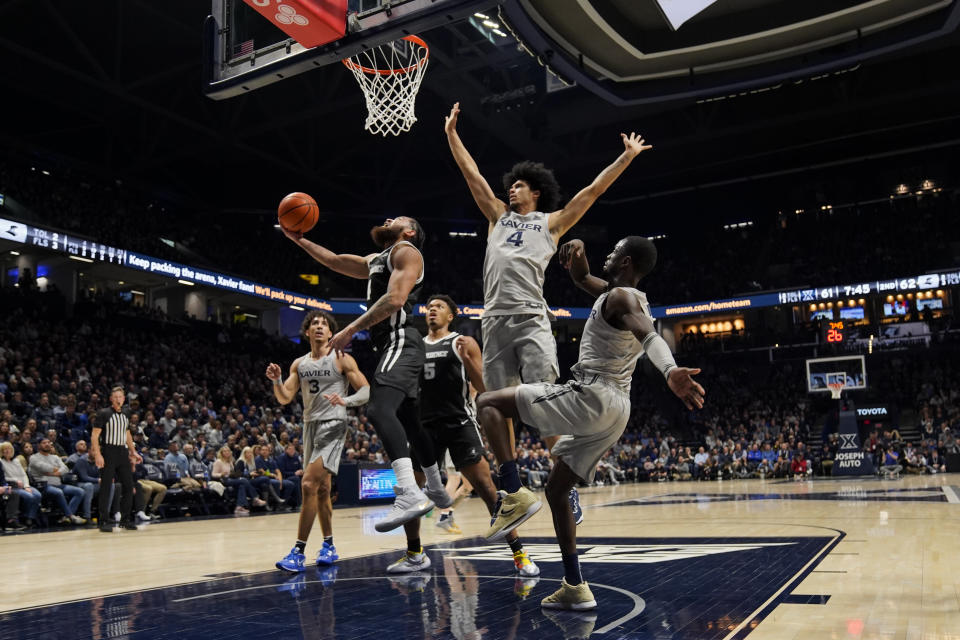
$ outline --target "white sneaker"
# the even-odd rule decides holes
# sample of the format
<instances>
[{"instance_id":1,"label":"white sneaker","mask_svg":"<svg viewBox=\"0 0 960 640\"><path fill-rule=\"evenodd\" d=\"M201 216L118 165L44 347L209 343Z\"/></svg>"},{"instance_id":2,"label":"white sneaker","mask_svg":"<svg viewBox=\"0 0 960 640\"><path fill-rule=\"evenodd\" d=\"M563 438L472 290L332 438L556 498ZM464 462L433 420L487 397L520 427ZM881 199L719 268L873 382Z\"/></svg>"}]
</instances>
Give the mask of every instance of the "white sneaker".
<instances>
[{"instance_id":1,"label":"white sneaker","mask_svg":"<svg viewBox=\"0 0 960 640\"><path fill-rule=\"evenodd\" d=\"M121 521L121 513L119 512L115 512L113 516L114 521L118 523Z\"/></svg>"},{"instance_id":2,"label":"white sneaker","mask_svg":"<svg viewBox=\"0 0 960 640\"><path fill-rule=\"evenodd\" d=\"M434 508L434 503L418 488L406 489L396 484L394 488L396 498L388 515L375 524L375 531L384 532L392 530L407 522L423 515Z\"/></svg>"},{"instance_id":3,"label":"white sneaker","mask_svg":"<svg viewBox=\"0 0 960 640\"><path fill-rule=\"evenodd\" d=\"M445 509L450 507L453 503L453 499L443 486L435 490L425 487L423 491L427 498L434 502L435 506L440 509Z\"/></svg>"},{"instance_id":4,"label":"white sneaker","mask_svg":"<svg viewBox=\"0 0 960 640\"><path fill-rule=\"evenodd\" d=\"M406 552L402 557L387 567L387 573L408 573L426 570L432 565L431 561L428 555L423 552L417 554L413 554Z\"/></svg>"},{"instance_id":5,"label":"white sneaker","mask_svg":"<svg viewBox=\"0 0 960 640\"><path fill-rule=\"evenodd\" d=\"M136 519L143 522L147 522L152 520L153 519L142 510L141 510L136 513Z\"/></svg>"}]
</instances>

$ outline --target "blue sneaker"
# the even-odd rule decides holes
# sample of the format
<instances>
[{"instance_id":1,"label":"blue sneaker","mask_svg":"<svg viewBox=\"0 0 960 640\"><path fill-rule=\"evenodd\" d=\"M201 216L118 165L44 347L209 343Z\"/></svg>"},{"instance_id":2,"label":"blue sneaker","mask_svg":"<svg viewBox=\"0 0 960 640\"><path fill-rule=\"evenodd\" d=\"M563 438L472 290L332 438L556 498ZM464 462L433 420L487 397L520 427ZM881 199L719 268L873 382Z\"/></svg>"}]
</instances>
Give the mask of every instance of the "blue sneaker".
<instances>
[{"instance_id":1,"label":"blue sneaker","mask_svg":"<svg viewBox=\"0 0 960 640\"><path fill-rule=\"evenodd\" d=\"M569 500L572 512L575 520L575 524L578 525L582 523L584 519L583 509L580 504L579 495L576 487L573 487L569 493Z\"/></svg>"},{"instance_id":2,"label":"blue sneaker","mask_svg":"<svg viewBox=\"0 0 960 640\"><path fill-rule=\"evenodd\" d=\"M281 570L294 573L300 573L305 571L305 556L295 547L282 560L276 563L276 567Z\"/></svg>"},{"instance_id":3,"label":"blue sneaker","mask_svg":"<svg viewBox=\"0 0 960 640\"><path fill-rule=\"evenodd\" d=\"M316 562L317 566L329 566L336 562L339 558L334 545L331 545L324 541L322 546L317 555Z\"/></svg>"}]
</instances>

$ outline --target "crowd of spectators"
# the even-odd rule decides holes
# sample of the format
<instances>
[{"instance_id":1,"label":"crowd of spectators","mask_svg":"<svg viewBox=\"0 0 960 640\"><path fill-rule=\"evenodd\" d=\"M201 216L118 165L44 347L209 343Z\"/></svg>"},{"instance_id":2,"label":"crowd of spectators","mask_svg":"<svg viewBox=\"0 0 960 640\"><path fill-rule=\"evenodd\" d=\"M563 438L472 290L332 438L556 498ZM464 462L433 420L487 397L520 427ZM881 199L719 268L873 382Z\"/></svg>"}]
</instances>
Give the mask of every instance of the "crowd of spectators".
<instances>
[{"instance_id":1,"label":"crowd of spectators","mask_svg":"<svg viewBox=\"0 0 960 640\"><path fill-rule=\"evenodd\" d=\"M642 282L653 305L721 298L752 291L911 276L938 267L951 268L960 262L960 216L957 190L946 189L912 196L882 200L855 206L765 215L749 226L726 230L711 224L687 226L682 233L657 240L660 259L654 276ZM0 158L0 192L34 213L34 222L80 234L114 246L229 273L324 298L361 298L364 289L349 279L316 268L273 227L273 217L252 215L239 218L165 202L142 188L96 178L69 167L55 167L48 171L17 158ZM465 272L450 265L479 265L483 260L485 223L478 213L474 223L427 220L426 268L429 288L449 294L461 304L478 304L482 295L480 269ZM313 234L336 250L355 252L371 246L368 228L383 221L377 217L340 219L326 214ZM574 228L569 237L585 234L588 257L598 266L617 237L638 232L630 218L612 218L590 232ZM545 297L552 306L586 305L588 299L574 288L555 259L547 270ZM304 273L319 274L318 285L310 285L299 277ZM478 234L451 237L450 232Z\"/></svg>"}]
</instances>

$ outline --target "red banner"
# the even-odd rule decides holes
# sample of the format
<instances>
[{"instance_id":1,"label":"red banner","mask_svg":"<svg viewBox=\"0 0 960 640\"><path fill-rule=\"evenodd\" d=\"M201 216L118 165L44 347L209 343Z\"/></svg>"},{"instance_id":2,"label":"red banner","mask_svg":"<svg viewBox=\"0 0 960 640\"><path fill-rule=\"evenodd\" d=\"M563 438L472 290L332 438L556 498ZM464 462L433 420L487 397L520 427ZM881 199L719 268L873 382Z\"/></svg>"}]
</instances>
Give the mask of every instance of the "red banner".
<instances>
[{"instance_id":1,"label":"red banner","mask_svg":"<svg viewBox=\"0 0 960 640\"><path fill-rule=\"evenodd\" d=\"M243 1L288 35L305 47L310 48L331 42L343 37L346 31L347 0L245 0Z\"/></svg>"}]
</instances>

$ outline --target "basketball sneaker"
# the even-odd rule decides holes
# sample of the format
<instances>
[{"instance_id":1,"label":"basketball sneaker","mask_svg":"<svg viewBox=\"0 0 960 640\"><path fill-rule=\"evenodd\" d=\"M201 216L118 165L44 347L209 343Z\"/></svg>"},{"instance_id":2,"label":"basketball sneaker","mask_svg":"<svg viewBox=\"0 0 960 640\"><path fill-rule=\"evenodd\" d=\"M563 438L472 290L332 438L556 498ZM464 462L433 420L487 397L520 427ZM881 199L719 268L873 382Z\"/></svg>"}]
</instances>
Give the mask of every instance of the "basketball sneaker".
<instances>
[{"instance_id":1,"label":"basketball sneaker","mask_svg":"<svg viewBox=\"0 0 960 640\"><path fill-rule=\"evenodd\" d=\"M451 506L453 502L453 498L449 494L444 487L433 490L426 486L423 490L424 494L433 502L438 509L445 509Z\"/></svg>"},{"instance_id":2,"label":"basketball sneaker","mask_svg":"<svg viewBox=\"0 0 960 640\"><path fill-rule=\"evenodd\" d=\"M543 615L558 627L563 635L564 640L588 640L593 632L597 618L597 614L593 612L565 613L561 613L554 611L546 610L542 611Z\"/></svg>"},{"instance_id":3,"label":"basketball sneaker","mask_svg":"<svg viewBox=\"0 0 960 640\"><path fill-rule=\"evenodd\" d=\"M430 567L432 563L429 557L425 552L413 553L406 551L402 557L387 567L387 573L395 574L400 573L409 573L426 570Z\"/></svg>"},{"instance_id":4,"label":"basketball sneaker","mask_svg":"<svg viewBox=\"0 0 960 640\"><path fill-rule=\"evenodd\" d=\"M392 530L411 520L419 517L433 509L434 504L419 488L405 489L397 484L394 488L396 497L389 514L375 524L375 531L384 532Z\"/></svg>"},{"instance_id":5,"label":"basketball sneaker","mask_svg":"<svg viewBox=\"0 0 960 640\"><path fill-rule=\"evenodd\" d=\"M541 607L548 609L558 609L578 611L595 609L598 605L586 581L572 587L564 578L561 583L561 588L541 601Z\"/></svg>"},{"instance_id":6,"label":"basketball sneaker","mask_svg":"<svg viewBox=\"0 0 960 640\"><path fill-rule=\"evenodd\" d=\"M442 514L440 519L435 524L435 526L450 534L461 534L463 533L460 527L455 523L453 513Z\"/></svg>"},{"instance_id":7,"label":"basketball sneaker","mask_svg":"<svg viewBox=\"0 0 960 640\"><path fill-rule=\"evenodd\" d=\"M275 565L278 569L289 572L296 573L305 572L305 556L295 545L291 550L282 560L278 561Z\"/></svg>"},{"instance_id":8,"label":"basketball sneaker","mask_svg":"<svg viewBox=\"0 0 960 640\"><path fill-rule=\"evenodd\" d=\"M542 502L528 489L521 487L517 492L509 493L503 497L490 528L485 532L485 538L489 541L498 541L502 539L511 531L535 514L542 507Z\"/></svg>"},{"instance_id":9,"label":"basketball sneaker","mask_svg":"<svg viewBox=\"0 0 960 640\"><path fill-rule=\"evenodd\" d=\"M324 541L321 548L318 552L316 559L316 564L319 566L329 566L336 562L339 558L334 545L328 543Z\"/></svg>"},{"instance_id":10,"label":"basketball sneaker","mask_svg":"<svg viewBox=\"0 0 960 640\"><path fill-rule=\"evenodd\" d=\"M569 500L575 521L575 524L578 525L582 523L584 519L584 515L583 510L580 504L579 494L577 488L573 487L569 493Z\"/></svg>"},{"instance_id":11,"label":"basketball sneaker","mask_svg":"<svg viewBox=\"0 0 960 640\"><path fill-rule=\"evenodd\" d=\"M514 553L513 556L515 567L520 577L535 577L540 575L540 571L536 564L530 559L525 550L522 549Z\"/></svg>"}]
</instances>

